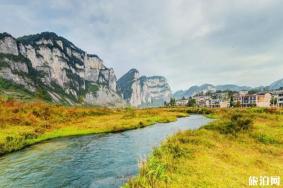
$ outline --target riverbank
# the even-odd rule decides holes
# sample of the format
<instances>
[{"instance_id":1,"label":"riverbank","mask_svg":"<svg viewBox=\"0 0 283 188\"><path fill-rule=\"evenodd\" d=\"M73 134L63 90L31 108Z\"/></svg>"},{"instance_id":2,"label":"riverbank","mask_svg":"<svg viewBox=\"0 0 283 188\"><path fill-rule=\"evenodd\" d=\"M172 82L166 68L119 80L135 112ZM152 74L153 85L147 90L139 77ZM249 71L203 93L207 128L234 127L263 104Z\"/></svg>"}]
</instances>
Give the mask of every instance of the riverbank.
<instances>
[{"instance_id":1,"label":"riverbank","mask_svg":"<svg viewBox=\"0 0 283 188\"><path fill-rule=\"evenodd\" d=\"M157 123L169 122L176 121L178 117L184 117L188 115L186 112L185 108L161 108L139 109L128 108L122 109L114 109L94 107L70 107L39 102L32 102L28 103L10 100L6 100L0 99L0 155L21 149L30 145L54 138L70 136L85 135L90 134L112 132L117 132L144 127Z\"/></svg>"},{"instance_id":2,"label":"riverbank","mask_svg":"<svg viewBox=\"0 0 283 188\"><path fill-rule=\"evenodd\" d=\"M218 109L213 111L209 110L209 116L217 119L208 125L198 130L181 132L170 138L158 148L153 153L146 161L141 161L139 175L130 180L124 187L173 187L209 187L249 187L249 177L254 175L257 179L261 176L278 176L283 177L283 116L281 110L251 108L253 109L228 109L224 110ZM195 108L188 111L197 111Z\"/></svg>"}]
</instances>

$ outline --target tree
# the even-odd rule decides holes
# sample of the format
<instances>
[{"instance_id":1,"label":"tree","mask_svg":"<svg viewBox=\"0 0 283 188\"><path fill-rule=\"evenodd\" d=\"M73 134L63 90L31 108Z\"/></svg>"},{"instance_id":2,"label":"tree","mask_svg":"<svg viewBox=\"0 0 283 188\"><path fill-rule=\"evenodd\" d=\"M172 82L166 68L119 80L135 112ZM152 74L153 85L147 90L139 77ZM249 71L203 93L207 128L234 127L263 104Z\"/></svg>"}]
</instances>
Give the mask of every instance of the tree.
<instances>
[{"instance_id":1,"label":"tree","mask_svg":"<svg viewBox=\"0 0 283 188\"><path fill-rule=\"evenodd\" d=\"M272 97L270 101L270 102L272 106L276 106L277 104L277 98L273 96Z\"/></svg>"},{"instance_id":2,"label":"tree","mask_svg":"<svg viewBox=\"0 0 283 188\"><path fill-rule=\"evenodd\" d=\"M170 103L169 101L170 106L175 106L176 105L176 101L175 98L170 98Z\"/></svg>"},{"instance_id":3,"label":"tree","mask_svg":"<svg viewBox=\"0 0 283 188\"><path fill-rule=\"evenodd\" d=\"M186 100L186 99L183 95L182 100Z\"/></svg>"},{"instance_id":4,"label":"tree","mask_svg":"<svg viewBox=\"0 0 283 188\"><path fill-rule=\"evenodd\" d=\"M165 100L164 102L164 106L168 106L167 102Z\"/></svg>"},{"instance_id":5,"label":"tree","mask_svg":"<svg viewBox=\"0 0 283 188\"><path fill-rule=\"evenodd\" d=\"M232 96L230 98L230 107L234 107L234 100Z\"/></svg>"},{"instance_id":6,"label":"tree","mask_svg":"<svg viewBox=\"0 0 283 188\"><path fill-rule=\"evenodd\" d=\"M248 93L249 94L255 94L259 92L261 92L257 89L251 89L253 90L249 90Z\"/></svg>"},{"instance_id":7,"label":"tree","mask_svg":"<svg viewBox=\"0 0 283 188\"><path fill-rule=\"evenodd\" d=\"M196 106L196 99L193 99L191 96L188 100L187 106L192 107Z\"/></svg>"}]
</instances>

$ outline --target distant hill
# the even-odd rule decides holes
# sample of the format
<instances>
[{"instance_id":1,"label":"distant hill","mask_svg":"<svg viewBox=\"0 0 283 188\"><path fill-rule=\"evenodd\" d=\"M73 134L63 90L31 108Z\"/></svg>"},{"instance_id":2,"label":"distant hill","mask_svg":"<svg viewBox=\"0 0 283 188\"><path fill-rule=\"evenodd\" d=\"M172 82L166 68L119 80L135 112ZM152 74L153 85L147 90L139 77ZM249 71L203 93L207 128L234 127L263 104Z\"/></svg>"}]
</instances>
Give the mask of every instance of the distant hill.
<instances>
[{"instance_id":1,"label":"distant hill","mask_svg":"<svg viewBox=\"0 0 283 188\"><path fill-rule=\"evenodd\" d=\"M193 86L186 90L180 90L174 93L174 97L178 99L182 98L183 97L190 97L195 95L201 92L205 92L212 91L214 92L218 90L224 91L228 90L230 91L234 91L249 90L253 88L246 86L240 86L231 84L221 85L217 85L215 86L211 84L202 84L204 85L197 86Z\"/></svg>"},{"instance_id":2,"label":"distant hill","mask_svg":"<svg viewBox=\"0 0 283 188\"><path fill-rule=\"evenodd\" d=\"M224 90L236 91L249 90L253 88L246 86L241 86L230 84L226 84L228 85L218 85L216 86L216 90L217 90L226 91Z\"/></svg>"},{"instance_id":3,"label":"distant hill","mask_svg":"<svg viewBox=\"0 0 283 188\"><path fill-rule=\"evenodd\" d=\"M270 90L274 90L278 89L283 88L283 79L279 79L281 80L278 80L274 82L269 86Z\"/></svg>"}]
</instances>

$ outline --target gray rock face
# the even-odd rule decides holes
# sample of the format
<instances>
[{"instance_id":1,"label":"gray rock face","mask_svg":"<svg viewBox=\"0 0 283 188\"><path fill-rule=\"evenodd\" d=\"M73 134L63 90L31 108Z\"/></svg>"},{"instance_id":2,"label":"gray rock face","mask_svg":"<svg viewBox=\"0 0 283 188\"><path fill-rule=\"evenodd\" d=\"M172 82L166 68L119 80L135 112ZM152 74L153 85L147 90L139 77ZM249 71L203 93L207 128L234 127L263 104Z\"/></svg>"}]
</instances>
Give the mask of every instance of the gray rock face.
<instances>
[{"instance_id":1,"label":"gray rock face","mask_svg":"<svg viewBox=\"0 0 283 188\"><path fill-rule=\"evenodd\" d=\"M130 71L120 78L117 82L122 94L124 99L131 105L134 106L160 106L164 104L164 101L168 102L172 96L170 87L165 78L161 76L156 76L148 77L144 76L140 77L139 72L135 69L131 69Z\"/></svg>"},{"instance_id":2,"label":"gray rock face","mask_svg":"<svg viewBox=\"0 0 283 188\"><path fill-rule=\"evenodd\" d=\"M124 103L117 91L116 81L116 77L113 69L104 66L103 61L96 55L88 54L64 38L56 35L55 33L46 32L39 34L26 36L16 39L6 33L0 34L0 55L1 53L0 66L0 76L5 79L21 85L34 92L37 90L46 90L45 93L55 102L63 102L71 104L82 103L104 105ZM31 81L25 81L31 78ZM17 60L22 59L22 62ZM92 89L95 85L95 90Z\"/></svg>"},{"instance_id":3,"label":"gray rock face","mask_svg":"<svg viewBox=\"0 0 283 188\"><path fill-rule=\"evenodd\" d=\"M4 34L0 34L0 52L2 53L6 53L16 55L18 55L18 48L16 40L10 35L7 33L2 33Z\"/></svg>"}]
</instances>

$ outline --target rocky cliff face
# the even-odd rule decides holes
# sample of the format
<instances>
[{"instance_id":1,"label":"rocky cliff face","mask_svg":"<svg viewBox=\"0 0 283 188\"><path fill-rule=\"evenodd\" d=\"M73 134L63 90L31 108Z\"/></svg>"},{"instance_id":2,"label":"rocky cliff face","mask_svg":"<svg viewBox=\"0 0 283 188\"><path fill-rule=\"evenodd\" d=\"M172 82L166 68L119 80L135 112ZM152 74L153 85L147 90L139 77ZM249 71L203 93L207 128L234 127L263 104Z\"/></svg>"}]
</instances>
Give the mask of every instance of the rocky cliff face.
<instances>
[{"instance_id":1,"label":"rocky cliff face","mask_svg":"<svg viewBox=\"0 0 283 188\"><path fill-rule=\"evenodd\" d=\"M9 82L10 85L22 87L22 89L29 91L33 95L38 95L44 98L55 102L72 104L77 103L82 103L96 105L115 105L124 104L123 100L117 92L116 77L113 69L104 66L103 61L96 55L88 54L64 38L56 35L55 33L45 32L40 34L25 36L16 39L7 33L0 34L0 75L2 82Z\"/></svg>"},{"instance_id":2,"label":"rocky cliff face","mask_svg":"<svg viewBox=\"0 0 283 188\"><path fill-rule=\"evenodd\" d=\"M130 104L133 106L160 106L164 104L164 101L169 101L171 97L171 90L169 85L164 77L160 76L155 76L149 77L143 76L139 77L139 73L136 69L132 69L123 76L117 82L122 94L124 99Z\"/></svg>"}]
</instances>

